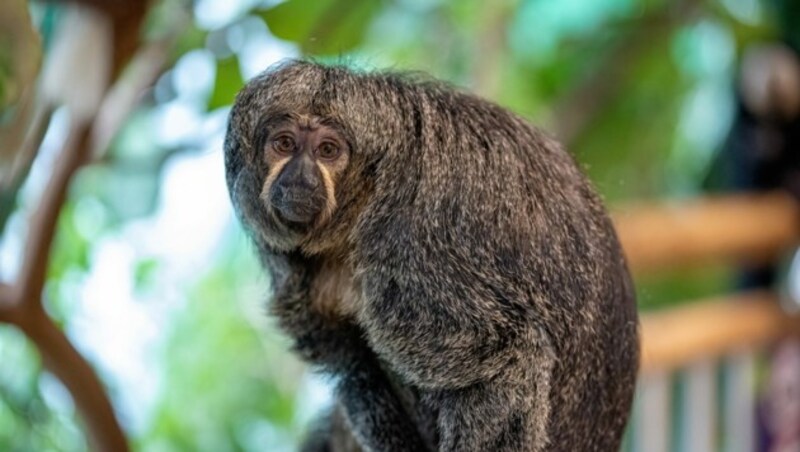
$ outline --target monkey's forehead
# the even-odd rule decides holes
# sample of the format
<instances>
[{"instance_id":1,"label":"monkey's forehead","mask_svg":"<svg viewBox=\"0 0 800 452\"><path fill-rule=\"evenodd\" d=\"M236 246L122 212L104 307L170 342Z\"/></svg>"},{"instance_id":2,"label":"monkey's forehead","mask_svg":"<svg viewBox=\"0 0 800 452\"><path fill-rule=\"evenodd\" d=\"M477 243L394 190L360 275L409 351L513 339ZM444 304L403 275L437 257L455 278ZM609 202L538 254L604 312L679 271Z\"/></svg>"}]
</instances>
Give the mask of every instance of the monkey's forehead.
<instances>
[{"instance_id":1,"label":"monkey's forehead","mask_svg":"<svg viewBox=\"0 0 800 452\"><path fill-rule=\"evenodd\" d=\"M320 90L324 77L324 69L315 64L293 61L267 70L247 83L237 98L236 104L243 107L260 109L262 112L267 109L300 112L306 112L310 110L313 99Z\"/></svg>"},{"instance_id":2,"label":"monkey's forehead","mask_svg":"<svg viewBox=\"0 0 800 452\"><path fill-rule=\"evenodd\" d=\"M234 109L241 113L246 125L254 125L263 115L278 115L291 113L322 116L325 112L325 108L320 108L330 103L335 94L336 88L330 85L336 84L336 80L328 74L328 69L318 64L304 61L292 60L269 68L261 74L250 81L242 90L237 97Z\"/></svg>"},{"instance_id":3,"label":"monkey's forehead","mask_svg":"<svg viewBox=\"0 0 800 452\"><path fill-rule=\"evenodd\" d=\"M250 81L238 95L230 117L231 128L235 133L236 138L246 145L250 144L251 138L259 134L259 127L271 118L289 115L301 115L322 118L326 121L344 127L350 136L356 135L366 127L373 127L374 118L370 119L365 118L367 112L374 116L376 112L374 91L369 87L375 80L375 75L356 72L340 66L324 66L313 62L292 60L272 67Z\"/></svg>"}]
</instances>

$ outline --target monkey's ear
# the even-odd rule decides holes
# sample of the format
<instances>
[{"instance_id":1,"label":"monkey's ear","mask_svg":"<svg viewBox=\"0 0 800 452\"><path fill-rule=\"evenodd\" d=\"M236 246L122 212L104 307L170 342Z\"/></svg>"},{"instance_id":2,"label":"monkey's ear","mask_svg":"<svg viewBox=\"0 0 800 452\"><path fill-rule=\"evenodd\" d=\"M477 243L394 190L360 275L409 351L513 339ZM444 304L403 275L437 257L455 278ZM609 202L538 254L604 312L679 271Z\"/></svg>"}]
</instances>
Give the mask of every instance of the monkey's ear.
<instances>
[{"instance_id":1,"label":"monkey's ear","mask_svg":"<svg viewBox=\"0 0 800 452\"><path fill-rule=\"evenodd\" d=\"M224 152L224 158L226 181L229 188L232 188L238 175L247 162L246 157L242 151L241 136L239 130L235 127L234 122L236 119L232 113L231 113L223 146Z\"/></svg>"}]
</instances>

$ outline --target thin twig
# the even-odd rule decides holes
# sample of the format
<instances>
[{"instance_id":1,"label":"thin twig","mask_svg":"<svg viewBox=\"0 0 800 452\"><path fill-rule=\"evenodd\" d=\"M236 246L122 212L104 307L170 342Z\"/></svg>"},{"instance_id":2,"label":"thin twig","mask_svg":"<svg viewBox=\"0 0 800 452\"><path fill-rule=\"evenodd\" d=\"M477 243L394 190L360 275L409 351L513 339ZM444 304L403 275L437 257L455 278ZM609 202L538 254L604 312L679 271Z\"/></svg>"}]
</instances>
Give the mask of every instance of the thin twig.
<instances>
[{"instance_id":1,"label":"thin twig","mask_svg":"<svg viewBox=\"0 0 800 452\"><path fill-rule=\"evenodd\" d=\"M102 158L103 151L107 149L110 142L122 126L125 120L138 105L141 93L154 84L168 60L170 52L177 41L179 34L175 32L157 40L143 44L135 56L131 60L124 76L119 79L108 91L101 105L93 125L92 136L92 159Z\"/></svg>"},{"instance_id":2,"label":"thin twig","mask_svg":"<svg viewBox=\"0 0 800 452\"><path fill-rule=\"evenodd\" d=\"M54 110L52 105L46 104L44 100L38 98L36 111L30 124L24 141L16 153L16 156L6 174L0 176L0 236L3 232L8 219L13 212L18 194L31 168L33 162L41 146Z\"/></svg>"}]
</instances>

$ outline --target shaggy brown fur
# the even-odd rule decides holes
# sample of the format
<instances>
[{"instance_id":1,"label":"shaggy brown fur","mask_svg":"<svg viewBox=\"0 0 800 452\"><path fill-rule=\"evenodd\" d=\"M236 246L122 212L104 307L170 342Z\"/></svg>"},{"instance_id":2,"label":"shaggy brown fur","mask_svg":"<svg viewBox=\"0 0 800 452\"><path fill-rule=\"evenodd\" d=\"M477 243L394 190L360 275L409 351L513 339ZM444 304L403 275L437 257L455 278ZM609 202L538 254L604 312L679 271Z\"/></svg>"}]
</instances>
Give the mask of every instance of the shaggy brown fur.
<instances>
[{"instance_id":1,"label":"shaggy brown fur","mask_svg":"<svg viewBox=\"0 0 800 452\"><path fill-rule=\"evenodd\" d=\"M225 146L227 177L233 203L272 277L271 311L302 358L337 377L337 405L308 441L305 450L423 451L617 451L630 409L638 363L637 320L633 288L615 233L597 195L565 150L525 120L494 104L435 81L398 73L368 73L294 60L271 69L250 82L239 95L231 114ZM261 192L270 169L263 152L271 118L290 114L305 115L337 125L349 145L349 161L323 194L334 207L326 219L301 232L278 221Z\"/></svg>"}]
</instances>

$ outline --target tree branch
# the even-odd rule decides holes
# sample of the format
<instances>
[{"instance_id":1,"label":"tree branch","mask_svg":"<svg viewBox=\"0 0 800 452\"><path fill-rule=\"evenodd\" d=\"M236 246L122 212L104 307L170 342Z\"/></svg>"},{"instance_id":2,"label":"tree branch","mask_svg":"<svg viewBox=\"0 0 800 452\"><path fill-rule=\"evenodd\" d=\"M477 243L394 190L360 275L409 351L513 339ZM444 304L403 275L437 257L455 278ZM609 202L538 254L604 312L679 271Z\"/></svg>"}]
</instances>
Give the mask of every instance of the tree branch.
<instances>
[{"instance_id":1,"label":"tree branch","mask_svg":"<svg viewBox=\"0 0 800 452\"><path fill-rule=\"evenodd\" d=\"M16 324L17 320L16 301L13 287L9 285L0 283L0 323Z\"/></svg>"},{"instance_id":2,"label":"tree branch","mask_svg":"<svg viewBox=\"0 0 800 452\"><path fill-rule=\"evenodd\" d=\"M13 299L13 287L9 285L4 283L0 283L0 310L2 307L12 303Z\"/></svg>"},{"instance_id":3,"label":"tree branch","mask_svg":"<svg viewBox=\"0 0 800 452\"><path fill-rule=\"evenodd\" d=\"M20 325L21 329L34 343L40 351L44 365L51 372L62 382L70 393L87 428L90 444L95 451L122 452L129 450L125 436L116 418L113 408L101 382L90 365L72 345L69 340L45 313L41 312L28 317Z\"/></svg>"},{"instance_id":4,"label":"tree branch","mask_svg":"<svg viewBox=\"0 0 800 452\"><path fill-rule=\"evenodd\" d=\"M139 29L148 5L147 0L137 0L130 2L115 2L107 0L71 0L75 3L88 4L108 14L112 21L114 49L111 71L114 85L104 93L103 109L86 119L73 118L68 133L39 203L32 215L19 278L13 286L0 283L0 321L18 326L35 345L40 353L45 367L63 383L73 399L83 422L93 450L113 452L128 452L129 446L101 381L91 366L74 347L66 336L45 312L42 303L42 294L59 216L67 196L70 184L75 174L107 145L124 120L137 104L140 91L156 81L184 24L178 24L174 33L154 43L143 47L139 45ZM136 63L124 77L118 77L137 51Z\"/></svg>"},{"instance_id":5,"label":"tree branch","mask_svg":"<svg viewBox=\"0 0 800 452\"><path fill-rule=\"evenodd\" d=\"M53 105L45 105L45 101L39 98L36 105L34 114L23 142L16 152L15 158L4 174L0 174L0 236L3 232L8 219L13 212L19 192L28 174L46 133L48 124L53 113Z\"/></svg>"},{"instance_id":6,"label":"tree branch","mask_svg":"<svg viewBox=\"0 0 800 452\"><path fill-rule=\"evenodd\" d=\"M110 98L120 98L116 112L109 111L108 104L103 104L108 108L94 119L95 127L89 122L72 124L59 158L54 167L54 173L45 190L38 209L31 222L20 282L21 300L31 307L38 304L30 300L38 300L45 281L47 265L61 207L65 201L70 182L78 169L89 161L93 145L99 144L105 146L110 142L110 137L102 135L99 143L93 143L92 136L98 134L97 129L118 129L122 121L136 105L136 93L130 93L131 89L141 90L150 85L157 77L166 60L168 49L175 42L172 38L144 48L139 59L140 63L131 81L121 77L108 93L124 93ZM117 122L106 120L108 116L113 117ZM129 90L123 90L127 85Z\"/></svg>"},{"instance_id":7,"label":"tree branch","mask_svg":"<svg viewBox=\"0 0 800 452\"><path fill-rule=\"evenodd\" d=\"M31 221L17 294L9 287L0 294L10 294L4 309L0 309L0 320L17 325L36 346L47 369L63 383L71 395L85 424L93 450L113 452L125 452L129 450L126 438L118 422L110 401L101 382L89 364L72 345L69 340L44 311L42 304L42 293L59 215L67 195L71 180L80 167L88 161L91 125L85 122L72 125L39 206Z\"/></svg>"},{"instance_id":8,"label":"tree branch","mask_svg":"<svg viewBox=\"0 0 800 452\"><path fill-rule=\"evenodd\" d=\"M33 310L41 310L41 293L44 285L51 247L55 234L59 214L66 197L70 182L74 174L88 159L90 124L80 123L71 126L62 151L54 167L53 174L42 196L39 207L31 219L19 284L20 300L26 311Z\"/></svg>"}]
</instances>

